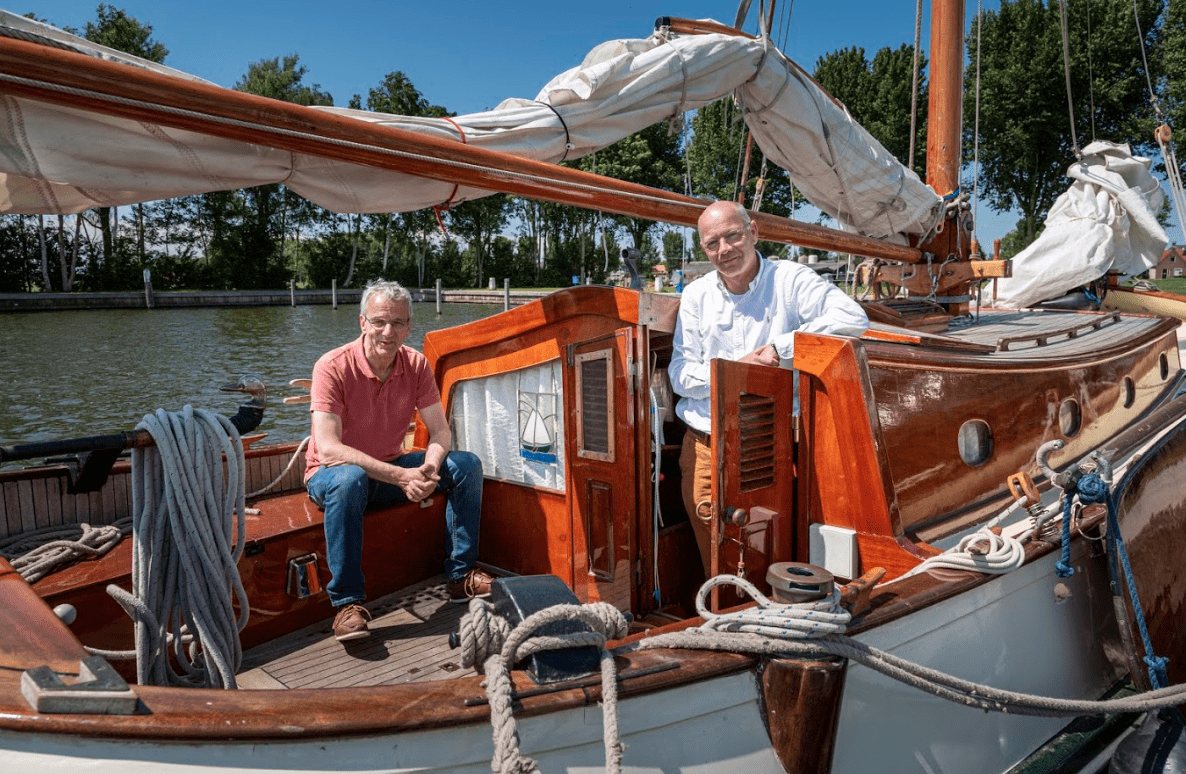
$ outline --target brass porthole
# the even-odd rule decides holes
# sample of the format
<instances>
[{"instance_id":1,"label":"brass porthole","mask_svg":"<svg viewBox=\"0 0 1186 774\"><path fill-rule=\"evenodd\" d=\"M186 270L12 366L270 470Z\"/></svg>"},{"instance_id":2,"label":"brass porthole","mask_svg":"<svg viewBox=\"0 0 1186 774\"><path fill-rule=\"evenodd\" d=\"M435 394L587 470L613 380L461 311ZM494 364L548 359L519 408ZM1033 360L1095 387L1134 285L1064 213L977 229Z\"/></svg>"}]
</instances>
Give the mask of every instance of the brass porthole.
<instances>
[{"instance_id":1,"label":"brass porthole","mask_svg":"<svg viewBox=\"0 0 1186 774\"><path fill-rule=\"evenodd\" d=\"M970 466L975 467L982 465L991 457L993 449L993 440L991 428L984 420L975 419L964 422L958 431L957 442L961 459Z\"/></svg>"},{"instance_id":2,"label":"brass porthole","mask_svg":"<svg viewBox=\"0 0 1186 774\"><path fill-rule=\"evenodd\" d=\"M1059 423L1061 432L1065 437L1070 438L1078 434L1081 426L1081 413L1078 401L1072 398L1063 400L1059 407Z\"/></svg>"}]
</instances>

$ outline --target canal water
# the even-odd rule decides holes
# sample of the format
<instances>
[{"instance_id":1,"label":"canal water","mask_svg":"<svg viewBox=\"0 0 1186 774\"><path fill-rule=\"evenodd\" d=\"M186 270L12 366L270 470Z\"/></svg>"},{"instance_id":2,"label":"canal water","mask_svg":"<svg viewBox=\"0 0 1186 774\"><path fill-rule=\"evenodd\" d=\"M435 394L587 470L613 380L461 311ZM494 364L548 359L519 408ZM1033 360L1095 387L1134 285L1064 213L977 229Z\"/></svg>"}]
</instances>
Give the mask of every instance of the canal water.
<instances>
[{"instance_id":1,"label":"canal water","mask_svg":"<svg viewBox=\"0 0 1186 774\"><path fill-rule=\"evenodd\" d=\"M268 433L267 441L299 440L309 433L308 404L284 405L281 398L306 392L288 386L289 379L308 378L319 355L360 335L357 305L333 307L329 305L143 310L99 310L0 314L0 446L120 432L134 428L144 415L160 408L175 412L187 404L231 416L235 413L242 394L220 392L218 388L248 373L260 377L269 386L269 405L259 431ZM501 311L501 305L443 304L439 318L434 303L413 304L413 328L406 342L419 350L426 332L479 319Z\"/></svg>"}]
</instances>

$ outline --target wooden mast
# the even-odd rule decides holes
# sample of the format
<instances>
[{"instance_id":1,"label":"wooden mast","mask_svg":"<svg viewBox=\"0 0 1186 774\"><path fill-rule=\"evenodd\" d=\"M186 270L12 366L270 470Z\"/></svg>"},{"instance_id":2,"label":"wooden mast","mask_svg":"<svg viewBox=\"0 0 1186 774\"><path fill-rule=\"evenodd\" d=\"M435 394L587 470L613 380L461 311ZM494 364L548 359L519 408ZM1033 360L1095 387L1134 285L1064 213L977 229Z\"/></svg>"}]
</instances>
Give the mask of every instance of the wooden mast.
<instances>
[{"instance_id":1,"label":"wooden mast","mask_svg":"<svg viewBox=\"0 0 1186 774\"><path fill-rule=\"evenodd\" d=\"M963 82L964 0L935 0L932 4L930 69L931 75L928 110L927 153L927 183L941 196L946 196L959 187Z\"/></svg>"}]
</instances>

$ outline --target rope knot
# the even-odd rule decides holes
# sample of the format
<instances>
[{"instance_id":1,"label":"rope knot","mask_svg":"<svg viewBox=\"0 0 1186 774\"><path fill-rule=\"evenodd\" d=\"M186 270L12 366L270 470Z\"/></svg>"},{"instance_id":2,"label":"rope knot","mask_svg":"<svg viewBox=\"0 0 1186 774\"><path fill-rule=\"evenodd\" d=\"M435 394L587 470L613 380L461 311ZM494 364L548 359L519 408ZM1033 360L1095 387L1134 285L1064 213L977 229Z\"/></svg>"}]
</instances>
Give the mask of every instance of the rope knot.
<instances>
[{"instance_id":1,"label":"rope knot","mask_svg":"<svg viewBox=\"0 0 1186 774\"><path fill-rule=\"evenodd\" d=\"M1076 485L1076 492L1081 503L1090 504L1106 502L1109 492L1109 486L1098 473L1089 473L1080 478Z\"/></svg>"}]
</instances>

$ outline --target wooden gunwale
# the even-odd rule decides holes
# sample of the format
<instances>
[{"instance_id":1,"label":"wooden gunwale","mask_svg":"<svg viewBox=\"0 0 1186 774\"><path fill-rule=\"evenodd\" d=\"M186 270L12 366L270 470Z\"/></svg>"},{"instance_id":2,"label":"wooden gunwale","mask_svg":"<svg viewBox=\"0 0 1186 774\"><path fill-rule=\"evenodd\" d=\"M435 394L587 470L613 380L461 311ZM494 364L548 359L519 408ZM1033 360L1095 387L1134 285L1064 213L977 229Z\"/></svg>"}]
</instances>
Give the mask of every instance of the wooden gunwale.
<instances>
[{"instance_id":1,"label":"wooden gunwale","mask_svg":"<svg viewBox=\"0 0 1186 774\"><path fill-rule=\"evenodd\" d=\"M694 227L706 201L439 138L357 120L278 101L11 38L0 38L0 72L22 80L0 82L0 93L271 147L532 198ZM765 239L910 263L924 261L919 249L761 213L754 214ZM109 95L138 103L112 101L95 95ZM50 83L78 90L69 93L49 87ZM216 119L232 119L251 123L231 125Z\"/></svg>"}]
</instances>

